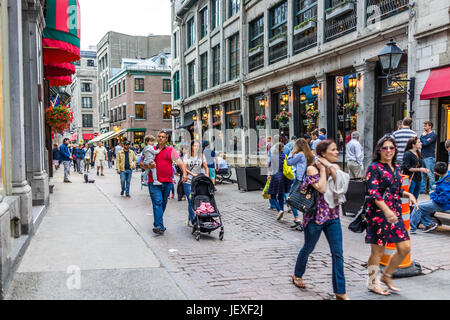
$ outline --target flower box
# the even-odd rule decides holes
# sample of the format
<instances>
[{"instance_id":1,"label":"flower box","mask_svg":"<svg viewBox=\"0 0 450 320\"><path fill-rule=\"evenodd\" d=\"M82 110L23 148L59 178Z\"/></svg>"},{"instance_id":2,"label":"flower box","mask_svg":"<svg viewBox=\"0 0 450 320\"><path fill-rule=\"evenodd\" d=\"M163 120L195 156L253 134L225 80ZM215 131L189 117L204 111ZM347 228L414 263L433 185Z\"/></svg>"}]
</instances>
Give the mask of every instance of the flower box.
<instances>
[{"instance_id":1,"label":"flower box","mask_svg":"<svg viewBox=\"0 0 450 320\"><path fill-rule=\"evenodd\" d=\"M259 45L249 50L248 56L250 57L258 54L262 52L264 52L264 47L261 45Z\"/></svg>"},{"instance_id":2,"label":"flower box","mask_svg":"<svg viewBox=\"0 0 450 320\"><path fill-rule=\"evenodd\" d=\"M329 20L338 17L347 13L354 10L355 8L354 2L344 1L334 7L330 8L326 10L326 20Z\"/></svg>"},{"instance_id":3,"label":"flower box","mask_svg":"<svg viewBox=\"0 0 450 320\"><path fill-rule=\"evenodd\" d=\"M275 46L276 45L287 41L287 38L286 33L281 33L269 39L269 47Z\"/></svg>"},{"instance_id":4,"label":"flower box","mask_svg":"<svg viewBox=\"0 0 450 320\"><path fill-rule=\"evenodd\" d=\"M307 23L302 23L294 27L294 35L296 35L302 33L306 31L314 28L317 24L315 20L309 19L311 20L304 21Z\"/></svg>"}]
</instances>

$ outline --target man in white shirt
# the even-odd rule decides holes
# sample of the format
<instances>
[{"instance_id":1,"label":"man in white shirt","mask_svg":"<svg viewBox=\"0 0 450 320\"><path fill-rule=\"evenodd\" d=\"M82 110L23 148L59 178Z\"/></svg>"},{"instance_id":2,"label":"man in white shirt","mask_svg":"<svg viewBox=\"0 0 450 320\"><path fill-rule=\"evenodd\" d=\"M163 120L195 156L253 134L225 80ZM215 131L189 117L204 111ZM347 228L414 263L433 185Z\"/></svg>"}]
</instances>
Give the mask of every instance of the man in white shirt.
<instances>
[{"instance_id":1,"label":"man in white shirt","mask_svg":"<svg viewBox=\"0 0 450 320\"><path fill-rule=\"evenodd\" d=\"M351 179L364 177L364 155L363 148L359 141L360 136L359 132L355 131L351 133L351 140L346 146L346 155L350 178Z\"/></svg>"},{"instance_id":2,"label":"man in white shirt","mask_svg":"<svg viewBox=\"0 0 450 320\"><path fill-rule=\"evenodd\" d=\"M98 145L94 150L94 156L93 160L96 164L97 168L97 177L99 174L99 170L101 167L101 176L104 176L103 171L104 165L104 161L107 161L108 159L107 151L105 147L103 145L101 141L97 143L99 144Z\"/></svg>"}]
</instances>

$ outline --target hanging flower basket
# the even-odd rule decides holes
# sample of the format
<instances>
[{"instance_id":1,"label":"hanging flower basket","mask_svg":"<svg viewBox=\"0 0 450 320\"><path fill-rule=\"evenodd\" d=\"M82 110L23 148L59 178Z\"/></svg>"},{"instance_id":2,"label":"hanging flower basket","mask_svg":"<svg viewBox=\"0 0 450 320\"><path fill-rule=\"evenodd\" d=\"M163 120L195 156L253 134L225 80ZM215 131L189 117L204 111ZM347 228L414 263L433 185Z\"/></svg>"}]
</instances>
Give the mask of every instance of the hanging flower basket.
<instances>
[{"instance_id":1,"label":"hanging flower basket","mask_svg":"<svg viewBox=\"0 0 450 320\"><path fill-rule=\"evenodd\" d=\"M346 112L356 112L359 107L359 103L355 102L352 102L344 104L343 110L344 108Z\"/></svg>"},{"instance_id":2,"label":"hanging flower basket","mask_svg":"<svg viewBox=\"0 0 450 320\"><path fill-rule=\"evenodd\" d=\"M274 119L276 121L280 123L284 123L288 122L292 115L290 112L286 111L281 111L280 114L276 115Z\"/></svg>"},{"instance_id":3,"label":"hanging flower basket","mask_svg":"<svg viewBox=\"0 0 450 320\"><path fill-rule=\"evenodd\" d=\"M45 110L45 121L50 127L52 131L61 134L65 131L69 129L71 124L73 120L73 113L68 106L62 105L55 107L52 105L51 107Z\"/></svg>"},{"instance_id":4,"label":"hanging flower basket","mask_svg":"<svg viewBox=\"0 0 450 320\"><path fill-rule=\"evenodd\" d=\"M258 115L260 116L256 116L255 120L257 121L255 122L261 122L261 123L265 122L268 118L267 116L263 115Z\"/></svg>"},{"instance_id":5,"label":"hanging flower basket","mask_svg":"<svg viewBox=\"0 0 450 320\"><path fill-rule=\"evenodd\" d=\"M317 109L309 109L306 113L306 118L309 119L313 119L317 118L320 114L320 111Z\"/></svg>"}]
</instances>

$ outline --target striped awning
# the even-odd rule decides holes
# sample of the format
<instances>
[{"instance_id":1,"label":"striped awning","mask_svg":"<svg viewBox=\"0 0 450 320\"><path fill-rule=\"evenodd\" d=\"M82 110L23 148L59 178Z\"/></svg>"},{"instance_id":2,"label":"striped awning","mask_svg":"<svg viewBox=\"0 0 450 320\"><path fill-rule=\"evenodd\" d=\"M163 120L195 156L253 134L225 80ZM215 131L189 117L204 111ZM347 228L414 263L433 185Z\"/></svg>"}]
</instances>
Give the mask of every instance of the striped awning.
<instances>
[{"instance_id":1,"label":"striped awning","mask_svg":"<svg viewBox=\"0 0 450 320\"><path fill-rule=\"evenodd\" d=\"M80 48L80 30L81 25L80 14L80 8L78 0L47 0L45 10L46 27L43 32L43 37L42 42L44 50L44 63L64 63L77 61L81 59Z\"/></svg>"}]
</instances>

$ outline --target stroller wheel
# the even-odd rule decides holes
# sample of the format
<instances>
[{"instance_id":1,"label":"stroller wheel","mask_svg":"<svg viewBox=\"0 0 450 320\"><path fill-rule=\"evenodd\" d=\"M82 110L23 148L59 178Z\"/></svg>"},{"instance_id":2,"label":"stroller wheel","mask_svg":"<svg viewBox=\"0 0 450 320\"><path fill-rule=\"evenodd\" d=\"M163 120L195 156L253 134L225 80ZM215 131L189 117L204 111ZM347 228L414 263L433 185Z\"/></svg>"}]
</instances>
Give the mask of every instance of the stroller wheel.
<instances>
[{"instance_id":1,"label":"stroller wheel","mask_svg":"<svg viewBox=\"0 0 450 320\"><path fill-rule=\"evenodd\" d=\"M219 239L222 241L224 236L224 231L220 231L219 235Z\"/></svg>"},{"instance_id":2,"label":"stroller wheel","mask_svg":"<svg viewBox=\"0 0 450 320\"><path fill-rule=\"evenodd\" d=\"M197 232L195 235L195 238L198 242L200 239L200 232Z\"/></svg>"}]
</instances>

